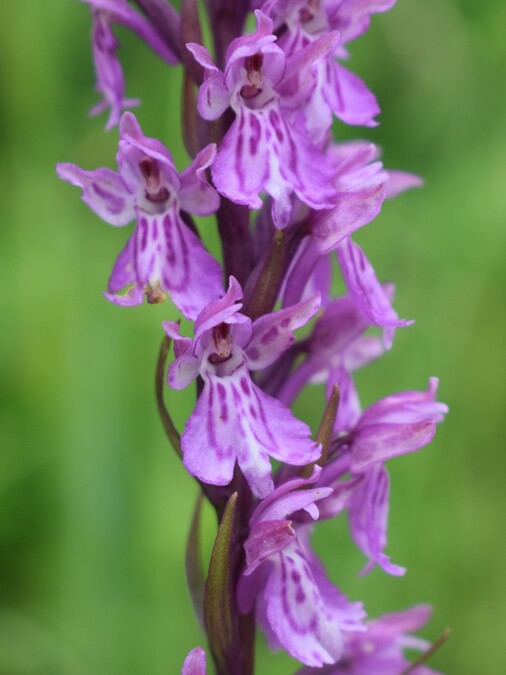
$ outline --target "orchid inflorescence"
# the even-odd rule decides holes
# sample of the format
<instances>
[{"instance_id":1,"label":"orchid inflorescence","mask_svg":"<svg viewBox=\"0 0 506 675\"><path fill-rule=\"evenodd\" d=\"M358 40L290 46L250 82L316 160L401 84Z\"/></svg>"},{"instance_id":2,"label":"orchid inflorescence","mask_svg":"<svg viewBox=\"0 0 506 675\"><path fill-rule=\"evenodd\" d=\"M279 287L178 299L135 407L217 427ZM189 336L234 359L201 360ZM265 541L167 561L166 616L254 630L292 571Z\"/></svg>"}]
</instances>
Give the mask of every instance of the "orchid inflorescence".
<instances>
[{"instance_id":1,"label":"orchid inflorescence","mask_svg":"<svg viewBox=\"0 0 506 675\"><path fill-rule=\"evenodd\" d=\"M409 635L427 623L431 610L426 604L368 621L362 602L351 602L331 583L310 542L316 523L346 513L352 539L367 560L363 574L377 566L393 576L406 572L385 553L389 502L389 477L385 464L390 458L420 449L431 441L448 408L436 400L438 379L430 378L427 390L391 394L362 411L352 374L391 348L396 329L412 323L399 318L392 304L395 287L379 282L371 264L351 235L376 217L385 200L422 183L416 175L384 169L377 146L363 141L335 143L330 130L335 116L348 125L375 126L380 106L363 81L341 64L348 57L347 44L368 30L372 14L390 9L396 0L206 0L200 11L195 0L182 0L180 13L165 0L85 0L91 6L93 51L100 102L91 112L109 109L108 128L119 124L118 169L85 170L71 164L58 164L58 177L81 188L83 201L101 218L113 226L136 225L115 262L105 297L116 305L129 306L170 300L194 328L192 337L181 334L179 322L167 322L157 370L158 403L169 439L217 513L219 526L206 578L197 581L199 498L186 559L194 605L202 617L216 669L220 675L252 674L255 625L260 626L273 650L281 648L303 664L301 673L373 675L430 674L422 659L410 665L403 649L431 650L426 640ZM122 111L139 102L127 99L114 28L119 23L132 30L171 67L181 63L184 74L182 134L192 163L180 173L162 141L145 136L134 114ZM168 386L178 391L196 381L197 403L180 436L163 402L162 380L170 344L175 356L168 368ZM301 391L317 382L327 385L327 402L315 439L307 425L289 409ZM205 248L193 218L215 215L223 253L221 265ZM206 653L199 646L185 658L183 674L206 673ZM332 295L333 253L348 292L339 298ZM204 11L214 43L214 57L203 45L200 16ZM293 333L305 326L304 338Z\"/></svg>"}]
</instances>

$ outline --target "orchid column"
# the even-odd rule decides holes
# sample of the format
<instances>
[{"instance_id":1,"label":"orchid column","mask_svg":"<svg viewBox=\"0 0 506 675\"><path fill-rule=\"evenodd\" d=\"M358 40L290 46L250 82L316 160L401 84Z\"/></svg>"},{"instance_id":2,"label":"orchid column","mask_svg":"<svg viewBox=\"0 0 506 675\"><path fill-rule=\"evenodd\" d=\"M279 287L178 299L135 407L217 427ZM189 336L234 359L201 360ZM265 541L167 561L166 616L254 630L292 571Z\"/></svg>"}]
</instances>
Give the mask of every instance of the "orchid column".
<instances>
[{"instance_id":1,"label":"orchid column","mask_svg":"<svg viewBox=\"0 0 506 675\"><path fill-rule=\"evenodd\" d=\"M375 219L385 200L422 183L416 175L384 169L376 146L363 141L336 143L329 132L335 116L348 125L374 126L380 110L375 97L358 77L342 65L349 43L368 29L372 14L390 9L396 0L207 0L204 5L214 44L204 47L197 0L183 0L180 14L165 0L85 0L91 7L97 88L103 99L91 112L109 109L107 128L120 124L116 171L108 168L85 170L71 164L58 164L58 176L81 189L84 203L110 225L124 227L136 222L113 266L104 298L133 311L150 311L139 305L170 300L193 326L193 335L181 333L179 323L167 322L156 371L157 402L168 439L201 489L188 542L187 574L194 607L205 628L211 656L219 675L253 674L255 626L260 627L272 649L283 649L302 665L301 673L366 674L434 673L422 665L434 647L410 634L425 624L431 613L426 604L368 621L362 601L350 601L330 580L311 546L311 535L320 520L346 516L351 538L367 560L362 574L377 566L393 576L407 571L386 554L389 495L388 460L429 444L448 409L436 400L437 380L431 377L427 390L395 393L362 410L352 374L392 348L396 329L410 324L393 309L394 286L379 281L367 256L352 239L353 232ZM117 23L129 27L168 64L184 68L182 134L191 160L180 172L164 142L146 135L129 108L138 101L127 99L114 28ZM317 384L327 386L327 402L316 434L289 409L303 388ZM201 500L207 498L217 513L218 531L206 574L200 576L198 537ZM178 390L196 383L195 408L179 434L163 401L166 370L169 387ZM214 259L203 244L192 216L213 216L222 245L222 262ZM199 646L184 659L183 674L206 673L206 652ZM331 294L334 251L348 293L338 298ZM423 652L411 666L402 651L407 647ZM252 32L244 32L248 17L256 24ZM171 346L175 356L166 368Z\"/></svg>"}]
</instances>

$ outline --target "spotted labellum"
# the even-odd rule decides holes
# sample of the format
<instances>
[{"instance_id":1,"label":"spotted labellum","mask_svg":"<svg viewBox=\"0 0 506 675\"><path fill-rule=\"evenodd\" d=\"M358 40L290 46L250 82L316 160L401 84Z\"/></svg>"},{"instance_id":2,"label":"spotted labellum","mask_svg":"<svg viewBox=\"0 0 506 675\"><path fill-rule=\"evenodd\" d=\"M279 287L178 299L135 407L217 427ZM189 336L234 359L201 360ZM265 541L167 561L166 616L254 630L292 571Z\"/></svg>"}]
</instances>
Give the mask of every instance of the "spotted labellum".
<instances>
[{"instance_id":1,"label":"spotted labellum","mask_svg":"<svg viewBox=\"0 0 506 675\"><path fill-rule=\"evenodd\" d=\"M438 675L425 664L447 633L433 644L413 635L428 622L432 610L423 604L368 620L365 602L347 599L348 577L340 564L343 542L327 541L321 561L320 522L346 518L350 542L366 560L361 575L375 568L396 578L407 571L387 555L390 479L387 467L393 459L420 450L430 443L449 409L437 400L438 378L430 378L428 389L396 392L362 409L354 377L393 347L396 330L412 325L394 309L394 284L378 276L356 237L382 211L388 213L388 200L423 183L417 175L385 168L378 147L368 141L333 139L333 124L375 127L380 109L374 93L343 62L349 58L348 45L369 29L373 15L391 10L396 0L207 0L202 4L183 0L180 12L165 0L84 0L91 8L93 54L100 102L92 112L109 111L107 128L119 125L117 168L84 169L69 163L57 164L58 177L80 189L83 202L109 226L132 227L113 266L104 298L136 315L165 300L178 319L163 322L163 338L155 374L156 401L167 438L200 490L186 550L186 570L192 601L208 642L185 653L171 645L184 675L253 675L256 626L262 631L271 650L284 650L293 660L293 673L337 675ZM180 135L189 154L181 172L164 142L145 133L129 109L139 101L127 98L124 74L118 59L117 25L132 31L167 65L182 69L182 132L171 127L168 142ZM205 573L201 570L200 519L204 499L216 512L217 532ZM188 389L195 402L183 428L179 431L164 398L168 383L172 408L181 390ZM211 42L205 44L201 22L204 12ZM411 664L405 650L420 652ZM212 255L221 243L221 261ZM336 272L343 283L337 295Z\"/></svg>"}]
</instances>

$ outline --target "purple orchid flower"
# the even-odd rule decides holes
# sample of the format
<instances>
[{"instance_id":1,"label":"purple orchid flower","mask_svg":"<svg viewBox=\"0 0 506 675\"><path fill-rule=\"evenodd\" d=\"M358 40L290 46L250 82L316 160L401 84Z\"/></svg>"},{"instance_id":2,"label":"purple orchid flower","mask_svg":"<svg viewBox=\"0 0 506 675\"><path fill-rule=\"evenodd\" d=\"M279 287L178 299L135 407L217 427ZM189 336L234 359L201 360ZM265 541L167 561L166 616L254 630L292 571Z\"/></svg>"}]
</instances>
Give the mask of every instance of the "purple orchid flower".
<instances>
[{"instance_id":1,"label":"purple orchid flower","mask_svg":"<svg viewBox=\"0 0 506 675\"><path fill-rule=\"evenodd\" d=\"M333 114L349 125L377 126L374 118L381 112L376 98L361 79L344 67L339 61L349 57L345 45L363 34L369 27L372 13L386 12L395 4L394 0L269 0L261 7L264 12L273 19L275 29L285 28L279 41L280 45L287 55L294 54L331 31L338 31L340 39L334 51L335 59L329 59L319 64L317 75L318 85L313 89L312 96L294 112L298 123L303 125L314 140L322 139L330 127Z\"/></svg>"},{"instance_id":2,"label":"purple orchid flower","mask_svg":"<svg viewBox=\"0 0 506 675\"><path fill-rule=\"evenodd\" d=\"M136 218L137 225L133 234L116 260L105 297L115 304L126 306L141 304L145 293L150 304L164 300L166 291L178 308L188 319L194 319L207 303L223 295L221 267L205 249L202 243L182 219L181 211L197 215L209 215L219 207L219 195L206 180L205 171L213 162L217 148L213 143L202 150L186 170L179 174L167 149L158 140L145 137L134 115L126 112L121 119L119 149L117 157L119 173L106 168L88 172L70 164L58 164L57 171L60 178L83 189L82 198L89 207L110 225L123 226ZM117 295L126 286L131 287L125 295Z\"/></svg>"},{"instance_id":3,"label":"purple orchid flower","mask_svg":"<svg viewBox=\"0 0 506 675\"><path fill-rule=\"evenodd\" d=\"M103 96L103 100L93 107L90 114L97 115L106 109L111 108L105 129L109 129L118 124L123 109L139 105L139 99L125 99L125 83L122 69L117 56L117 51L120 46L112 30L112 24L122 24L134 32L160 56L168 65L176 65L179 60L174 52L169 48L146 18L135 11L129 6L127 0L83 0L91 5L92 19L92 48L96 74L96 90Z\"/></svg>"},{"instance_id":4,"label":"purple orchid flower","mask_svg":"<svg viewBox=\"0 0 506 675\"><path fill-rule=\"evenodd\" d=\"M207 671L206 664L206 654L203 648L199 647L196 647L188 653L183 664L181 675L206 675Z\"/></svg>"},{"instance_id":5,"label":"purple orchid flower","mask_svg":"<svg viewBox=\"0 0 506 675\"><path fill-rule=\"evenodd\" d=\"M258 620L264 631L272 648L282 647L295 658L308 665L317 667L338 661L343 654L343 632L364 630L363 621L365 614L361 603L351 603L328 581L324 569L310 548L309 537L311 526L307 524L308 516L314 520L318 519L319 512L315 502L323 499L333 492L328 488L300 489L306 488L317 480L319 473L318 467L310 478L296 478L283 484L260 503L251 517L249 536L245 544L247 566L239 581L237 598L240 611L247 614L256 602Z\"/></svg>"},{"instance_id":6,"label":"purple orchid flower","mask_svg":"<svg viewBox=\"0 0 506 675\"><path fill-rule=\"evenodd\" d=\"M399 675L411 665L404 655L404 649L424 651L430 647L430 643L423 639L409 634L421 629L430 618L431 608L427 605L418 605L402 612L387 614L365 624L368 629L364 632L345 633L344 654L337 664L320 669L302 668L297 675ZM439 675L436 671L422 665L413 669L413 675Z\"/></svg>"},{"instance_id":7,"label":"purple orchid flower","mask_svg":"<svg viewBox=\"0 0 506 675\"><path fill-rule=\"evenodd\" d=\"M220 193L235 202L257 210L262 204L259 193L266 192L273 197L272 214L276 227L283 228L288 224L291 210L291 196L294 192L304 203L315 209L327 208L332 205L335 190L332 184L332 168L319 148L310 143L287 119L287 106L293 107L309 96L314 83L313 71L315 64L330 57L335 49L337 36L332 32L304 48L289 64L283 51L275 43L272 21L261 12L256 10L257 29L254 34L234 39L227 51L227 63L224 73L216 67L206 49L198 44L187 45L197 61L205 68L206 78L199 91L198 104L200 114L204 119L213 120L219 118L230 105L237 117L220 144L217 158L212 170L214 184ZM305 84L295 89L291 76L296 71Z\"/></svg>"},{"instance_id":8,"label":"purple orchid flower","mask_svg":"<svg viewBox=\"0 0 506 675\"><path fill-rule=\"evenodd\" d=\"M400 319L392 306L393 286L380 284L372 266L359 246L351 240L350 235L374 219L378 214L385 198L391 198L410 188L420 186L422 182L418 176L409 173L386 171L379 160L380 152L376 145L359 141L331 145L328 150L328 156L335 170L336 199L333 208L309 212L298 217L310 228L310 234L301 245L287 275L284 290L284 301L293 304L316 288L326 298L330 289L331 261L325 254L335 250L344 280L357 305L371 323L384 329L384 342L387 349L391 348L396 328L411 325L411 321Z\"/></svg>"},{"instance_id":9,"label":"purple orchid flower","mask_svg":"<svg viewBox=\"0 0 506 675\"><path fill-rule=\"evenodd\" d=\"M188 420L181 438L185 466L190 473L208 484L227 485L231 482L236 460L256 497L265 497L273 488L269 456L284 462L300 466L316 460L320 454L320 447L310 439L310 428L295 418L288 408L266 394L253 383L249 371L265 368L274 362L294 341L293 330L306 324L319 308L319 297L315 296L293 307L265 315L253 322L240 312L242 291L237 281L231 276L228 292L224 297L209 304L195 320L195 339L181 337L178 324L165 322L164 330L174 340L176 360L169 366L168 383L174 389L183 389L199 375L203 378L204 386L192 415Z\"/></svg>"},{"instance_id":10,"label":"purple orchid flower","mask_svg":"<svg viewBox=\"0 0 506 675\"><path fill-rule=\"evenodd\" d=\"M387 530L389 503L389 477L383 462L394 457L419 450L432 441L438 424L442 421L449 408L436 400L438 378L430 378L427 391L404 391L380 400L361 413L360 406L353 382L345 369L335 370L332 381L337 381L341 394L340 406L336 421L333 451L335 459L325 466L318 484L324 486L332 486L337 494L348 486L349 481L341 481L344 475L349 474L357 480L346 494L348 514L352 538L369 561L361 574L369 572L374 566L379 565L388 573L397 576L405 573L405 569L391 563L389 558L384 552L387 542ZM338 500L334 506L332 497L323 506L322 517L331 517L342 510L343 502Z\"/></svg>"},{"instance_id":11,"label":"purple orchid flower","mask_svg":"<svg viewBox=\"0 0 506 675\"><path fill-rule=\"evenodd\" d=\"M284 375L278 386L275 376L268 370L262 379L269 393L276 395L285 405L291 405L303 387L309 382L316 383L327 382L330 373L341 365L349 372L357 370L378 357L385 351L379 336L363 335L370 325L368 320L359 309L351 296L347 295L333 300L327 303L322 314L317 320L309 337L293 346L294 357L301 355L306 356L295 368ZM278 363L273 367L278 369ZM269 379L273 380L269 386Z\"/></svg>"}]
</instances>

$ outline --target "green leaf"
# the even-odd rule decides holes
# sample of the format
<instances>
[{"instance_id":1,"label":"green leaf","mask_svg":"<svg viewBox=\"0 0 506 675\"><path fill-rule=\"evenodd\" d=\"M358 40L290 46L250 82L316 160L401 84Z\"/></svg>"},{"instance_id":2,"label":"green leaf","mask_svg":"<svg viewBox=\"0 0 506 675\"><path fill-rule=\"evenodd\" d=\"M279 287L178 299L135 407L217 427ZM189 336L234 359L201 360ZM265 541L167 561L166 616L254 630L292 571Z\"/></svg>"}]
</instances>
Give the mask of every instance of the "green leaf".
<instances>
[{"instance_id":1,"label":"green leaf","mask_svg":"<svg viewBox=\"0 0 506 675\"><path fill-rule=\"evenodd\" d=\"M201 547L200 543L202 506L204 499L204 495L200 491L195 506L187 542L185 560L186 577L195 613L201 626L204 627L204 601L205 579L202 563Z\"/></svg>"},{"instance_id":2,"label":"green leaf","mask_svg":"<svg viewBox=\"0 0 506 675\"><path fill-rule=\"evenodd\" d=\"M229 498L222 517L211 556L208 575L205 587L204 608L204 618L210 646L217 668L218 673L224 673L231 672L228 668L233 659L232 651L237 641L238 622L233 620L235 609L232 592L231 558L237 499L237 491Z\"/></svg>"}]
</instances>

